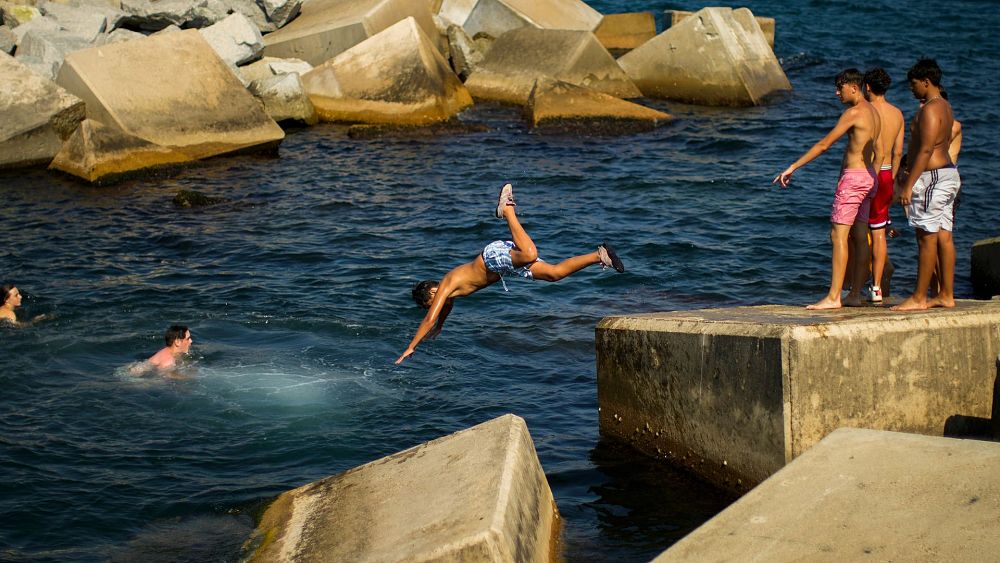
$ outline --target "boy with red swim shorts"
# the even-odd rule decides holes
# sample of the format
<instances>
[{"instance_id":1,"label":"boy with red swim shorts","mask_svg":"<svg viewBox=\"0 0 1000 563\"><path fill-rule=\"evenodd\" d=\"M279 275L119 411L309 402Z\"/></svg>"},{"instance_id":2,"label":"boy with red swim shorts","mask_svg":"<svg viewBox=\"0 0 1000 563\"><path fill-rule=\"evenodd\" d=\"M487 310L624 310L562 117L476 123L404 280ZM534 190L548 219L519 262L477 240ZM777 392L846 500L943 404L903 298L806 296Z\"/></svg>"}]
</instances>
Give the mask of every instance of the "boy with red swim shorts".
<instances>
[{"instance_id":1,"label":"boy with red swim shorts","mask_svg":"<svg viewBox=\"0 0 1000 563\"><path fill-rule=\"evenodd\" d=\"M875 187L875 171L883 161L875 143L880 131L880 117L864 96L862 90L863 75L853 67L838 74L835 81L837 96L847 107L833 129L796 161L773 180L783 187L788 186L795 171L825 152L845 134L848 139L841 166L841 175L835 195L831 216L831 240L832 244L831 281L828 294L806 309L836 309L844 305L860 305L860 289L866 280L869 251L867 229L871 195ZM855 257L850 294L843 303L841 297L848 260L848 244L850 244Z\"/></svg>"}]
</instances>

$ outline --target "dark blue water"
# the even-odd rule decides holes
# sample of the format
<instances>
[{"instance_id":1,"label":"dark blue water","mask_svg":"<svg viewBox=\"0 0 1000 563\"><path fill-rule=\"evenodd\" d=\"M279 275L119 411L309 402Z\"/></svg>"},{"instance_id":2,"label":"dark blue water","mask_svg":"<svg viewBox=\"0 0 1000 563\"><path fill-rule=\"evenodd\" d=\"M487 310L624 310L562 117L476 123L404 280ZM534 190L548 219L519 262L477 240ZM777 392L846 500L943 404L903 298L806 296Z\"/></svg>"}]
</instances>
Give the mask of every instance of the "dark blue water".
<instances>
[{"instance_id":1,"label":"dark blue water","mask_svg":"<svg viewBox=\"0 0 1000 563\"><path fill-rule=\"evenodd\" d=\"M48 312L56 318L25 329L0 328L0 559L20 561L163 560L231 560L262 504L285 490L512 411L526 419L563 517L565 553L569 560L647 561L733 500L725 494L598 439L593 327L604 315L749 304L813 302L827 290L829 270L828 216L842 145L797 173L795 187L781 192L770 180L831 128L840 112L831 77L847 66L884 65L896 81L888 96L911 117L917 106L904 85L905 71L918 55L937 56L966 138L961 160L965 197L956 230L958 296L970 296L969 257L972 242L999 234L994 154L1000 69L994 54L1000 22L993 2L951 2L937 15L918 2L808 0L801 2L747 2L756 13L778 18L777 52L796 90L773 106L748 109L711 109L651 101L679 119L652 133L622 137L543 136L529 132L514 109L477 105L462 118L491 125L486 133L411 139L350 140L341 127L322 126L290 132L276 160L249 156L218 158L169 176L95 189L39 170L0 173L0 277L17 283L25 297L22 317ZM393 366L422 317L408 297L413 282L442 274L506 232L492 214L496 188L507 180L514 182L522 220L548 261L591 250L604 238L617 246L630 271L621 275L592 268L555 285L513 280L507 294L498 285L458 302L444 332L400 367ZM166 325L186 323L194 332L194 380L131 379L125 367L159 349ZM908 293L916 270L911 228L890 244L899 289ZM179 189L195 189L230 202L199 210L175 209L170 200ZM692 2L593 2L603 12L699 8Z\"/></svg>"}]
</instances>

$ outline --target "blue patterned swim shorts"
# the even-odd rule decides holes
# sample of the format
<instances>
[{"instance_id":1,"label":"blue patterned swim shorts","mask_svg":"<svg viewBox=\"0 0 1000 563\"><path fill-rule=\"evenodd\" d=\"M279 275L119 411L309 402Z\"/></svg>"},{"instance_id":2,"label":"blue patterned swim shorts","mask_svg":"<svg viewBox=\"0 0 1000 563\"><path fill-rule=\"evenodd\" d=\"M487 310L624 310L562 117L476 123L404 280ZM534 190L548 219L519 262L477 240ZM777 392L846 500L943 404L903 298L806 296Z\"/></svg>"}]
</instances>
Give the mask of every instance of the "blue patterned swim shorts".
<instances>
[{"instance_id":1,"label":"blue patterned swim shorts","mask_svg":"<svg viewBox=\"0 0 1000 563\"><path fill-rule=\"evenodd\" d=\"M510 252L515 246L512 241L497 240L487 245L483 250L482 255L487 269L501 276L518 276L533 280L532 274L528 266L519 267L514 269Z\"/></svg>"}]
</instances>

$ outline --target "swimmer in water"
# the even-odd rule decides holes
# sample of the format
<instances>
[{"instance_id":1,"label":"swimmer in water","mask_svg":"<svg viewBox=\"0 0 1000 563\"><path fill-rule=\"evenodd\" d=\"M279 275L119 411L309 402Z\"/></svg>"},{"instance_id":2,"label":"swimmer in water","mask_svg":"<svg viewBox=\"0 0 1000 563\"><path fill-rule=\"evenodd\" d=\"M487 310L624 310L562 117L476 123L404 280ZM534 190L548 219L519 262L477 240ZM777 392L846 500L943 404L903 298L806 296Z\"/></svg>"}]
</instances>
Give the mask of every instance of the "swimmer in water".
<instances>
[{"instance_id":1,"label":"swimmer in water","mask_svg":"<svg viewBox=\"0 0 1000 563\"><path fill-rule=\"evenodd\" d=\"M586 267L598 264L613 268L619 273L624 272L625 268L613 249L606 243L599 245L594 252L570 258L556 264L550 264L540 260L535 244L520 224L516 214L511 184L505 184L501 189L495 216L507 221L513 241L498 240L491 243L471 261L453 269L439 281L426 280L417 284L411 294L418 305L428 310L415 335L407 348L395 363L399 364L414 353L416 347L426 337L435 338L442 328L447 317L452 310L454 298L469 295L499 281L504 284L503 275L556 282Z\"/></svg>"},{"instance_id":2,"label":"swimmer in water","mask_svg":"<svg viewBox=\"0 0 1000 563\"><path fill-rule=\"evenodd\" d=\"M159 351L147 360L146 365L162 371L168 370L174 368L179 358L188 353L193 341L190 331L186 326L178 325L173 325L168 328L165 334L165 340L166 346Z\"/></svg>"},{"instance_id":3,"label":"swimmer in water","mask_svg":"<svg viewBox=\"0 0 1000 563\"><path fill-rule=\"evenodd\" d=\"M18 288L11 284L5 284L0 287L0 296L2 296L2 301L0 301L0 322L7 322L17 326L25 326L25 323L19 322L15 312L15 308L20 307L22 302L22 296ZM47 316L43 314L35 317L30 321L32 323L47 319Z\"/></svg>"}]
</instances>

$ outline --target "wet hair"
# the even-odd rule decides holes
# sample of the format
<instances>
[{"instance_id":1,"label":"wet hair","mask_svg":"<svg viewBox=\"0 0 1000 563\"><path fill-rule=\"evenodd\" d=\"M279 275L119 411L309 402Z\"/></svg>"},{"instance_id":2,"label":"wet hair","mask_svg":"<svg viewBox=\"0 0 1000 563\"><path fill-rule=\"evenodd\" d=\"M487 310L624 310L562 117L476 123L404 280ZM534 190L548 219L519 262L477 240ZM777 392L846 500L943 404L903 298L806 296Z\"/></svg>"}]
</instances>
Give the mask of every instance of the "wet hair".
<instances>
[{"instance_id":1,"label":"wet hair","mask_svg":"<svg viewBox=\"0 0 1000 563\"><path fill-rule=\"evenodd\" d=\"M858 69L854 68L849 68L839 73L835 79L835 85L839 88L848 84L856 85L860 89L864 81L864 77Z\"/></svg>"},{"instance_id":2,"label":"wet hair","mask_svg":"<svg viewBox=\"0 0 1000 563\"><path fill-rule=\"evenodd\" d=\"M425 280L416 284L412 291L412 297L416 304L424 308L429 308L431 299L431 290L435 288L439 285L439 282L434 280Z\"/></svg>"},{"instance_id":3,"label":"wet hair","mask_svg":"<svg viewBox=\"0 0 1000 563\"><path fill-rule=\"evenodd\" d=\"M12 284L3 284L0 288L0 295L2 295L2 299L0 299L0 306L5 304L11 293L16 286Z\"/></svg>"},{"instance_id":4,"label":"wet hair","mask_svg":"<svg viewBox=\"0 0 1000 563\"><path fill-rule=\"evenodd\" d=\"M942 74L942 72L935 59L924 58L919 60L907 71L907 80L929 80L932 85L939 87Z\"/></svg>"},{"instance_id":5,"label":"wet hair","mask_svg":"<svg viewBox=\"0 0 1000 563\"><path fill-rule=\"evenodd\" d=\"M165 333L165 340L167 347L172 346L173 343L178 340L183 340L189 331L188 327L181 325L171 325Z\"/></svg>"},{"instance_id":6,"label":"wet hair","mask_svg":"<svg viewBox=\"0 0 1000 563\"><path fill-rule=\"evenodd\" d=\"M865 72L863 80L874 95L884 95L888 89L892 82L890 77L886 71L880 67L876 67Z\"/></svg>"}]
</instances>

